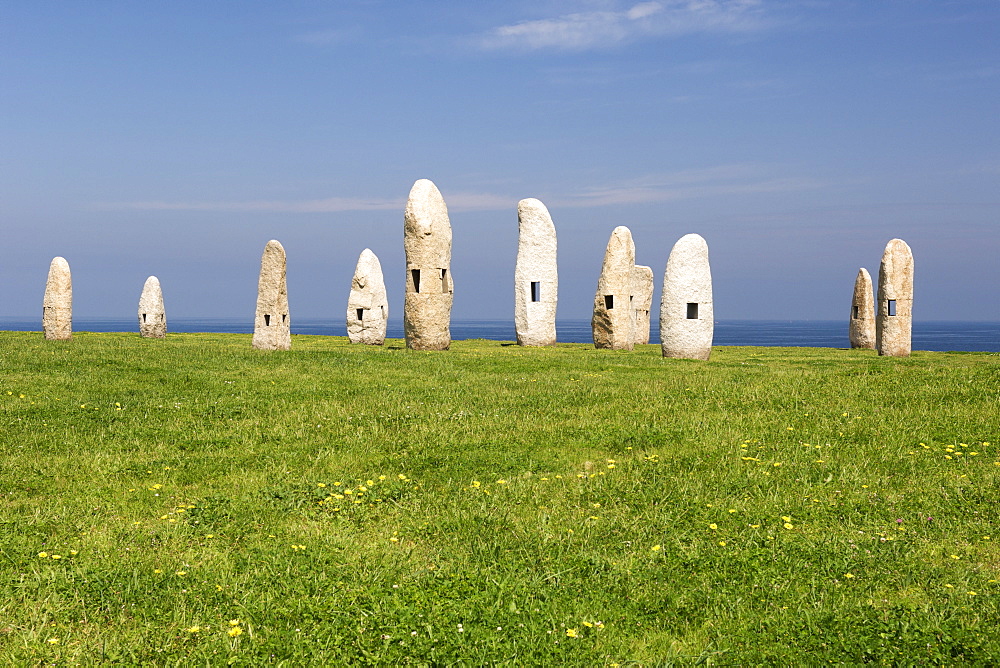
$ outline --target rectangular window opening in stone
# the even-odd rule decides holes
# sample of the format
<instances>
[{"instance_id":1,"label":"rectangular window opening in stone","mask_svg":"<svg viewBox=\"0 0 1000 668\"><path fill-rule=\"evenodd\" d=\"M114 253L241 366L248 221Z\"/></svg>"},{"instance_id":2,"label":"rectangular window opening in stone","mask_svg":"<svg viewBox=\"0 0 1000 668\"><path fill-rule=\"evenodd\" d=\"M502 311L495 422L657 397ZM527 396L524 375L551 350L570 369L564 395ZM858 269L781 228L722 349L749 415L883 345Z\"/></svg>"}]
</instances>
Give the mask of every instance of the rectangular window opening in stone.
<instances>
[{"instance_id":1,"label":"rectangular window opening in stone","mask_svg":"<svg viewBox=\"0 0 1000 668\"><path fill-rule=\"evenodd\" d=\"M687 303L686 312L686 319L699 319L699 303Z\"/></svg>"},{"instance_id":2,"label":"rectangular window opening in stone","mask_svg":"<svg viewBox=\"0 0 1000 668\"><path fill-rule=\"evenodd\" d=\"M441 271L442 293L448 293L447 273L447 269L443 268L442 267Z\"/></svg>"},{"instance_id":3,"label":"rectangular window opening in stone","mask_svg":"<svg viewBox=\"0 0 1000 668\"><path fill-rule=\"evenodd\" d=\"M285 323L287 319L287 314L282 314L282 324L286 324Z\"/></svg>"},{"instance_id":4,"label":"rectangular window opening in stone","mask_svg":"<svg viewBox=\"0 0 1000 668\"><path fill-rule=\"evenodd\" d=\"M896 316L896 300L888 300L887 311L888 316Z\"/></svg>"},{"instance_id":5,"label":"rectangular window opening in stone","mask_svg":"<svg viewBox=\"0 0 1000 668\"><path fill-rule=\"evenodd\" d=\"M540 302L540 281L534 281L530 283L531 302Z\"/></svg>"},{"instance_id":6,"label":"rectangular window opening in stone","mask_svg":"<svg viewBox=\"0 0 1000 668\"><path fill-rule=\"evenodd\" d=\"M605 305L606 310L612 310L614 307L614 295L605 295L604 297Z\"/></svg>"},{"instance_id":7,"label":"rectangular window opening in stone","mask_svg":"<svg viewBox=\"0 0 1000 668\"><path fill-rule=\"evenodd\" d=\"M411 269L411 274L413 286L413 291L416 293L420 293L420 269Z\"/></svg>"},{"instance_id":8,"label":"rectangular window opening in stone","mask_svg":"<svg viewBox=\"0 0 1000 668\"><path fill-rule=\"evenodd\" d=\"M143 323L146 323L147 319L147 314L143 313L142 315L142 319Z\"/></svg>"},{"instance_id":9,"label":"rectangular window opening in stone","mask_svg":"<svg viewBox=\"0 0 1000 668\"><path fill-rule=\"evenodd\" d=\"M852 309L852 319L858 319L859 315L859 307L857 306L853 306Z\"/></svg>"},{"instance_id":10,"label":"rectangular window opening in stone","mask_svg":"<svg viewBox=\"0 0 1000 668\"><path fill-rule=\"evenodd\" d=\"M358 308L360 309L356 309L357 319L357 320L362 321L363 321L363 317L364 309Z\"/></svg>"},{"instance_id":11,"label":"rectangular window opening in stone","mask_svg":"<svg viewBox=\"0 0 1000 668\"><path fill-rule=\"evenodd\" d=\"M265 314L264 317L265 326L270 326L270 316L269 314Z\"/></svg>"}]
</instances>

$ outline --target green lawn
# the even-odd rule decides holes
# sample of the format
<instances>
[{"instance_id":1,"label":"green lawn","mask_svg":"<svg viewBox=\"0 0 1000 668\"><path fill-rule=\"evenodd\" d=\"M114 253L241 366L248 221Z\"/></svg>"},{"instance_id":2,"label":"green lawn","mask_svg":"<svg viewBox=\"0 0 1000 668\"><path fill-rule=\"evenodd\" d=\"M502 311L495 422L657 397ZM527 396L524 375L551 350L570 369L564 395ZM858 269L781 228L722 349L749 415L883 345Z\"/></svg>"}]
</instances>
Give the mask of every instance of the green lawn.
<instances>
[{"instance_id":1,"label":"green lawn","mask_svg":"<svg viewBox=\"0 0 1000 668\"><path fill-rule=\"evenodd\" d=\"M163 342L130 334L78 334L69 342L44 341L40 333L0 332L0 665L70 663L290 665L421 664L625 665L862 662L913 663L1000 662L1000 528L1000 354L917 352L909 359L880 358L872 351L802 348L717 347L709 363L661 358L658 345L618 353L576 343L535 350L484 340L455 342L449 352L412 353L396 339L379 348L349 345L344 337L295 336L291 353L251 351L249 334L172 334Z\"/></svg>"}]
</instances>

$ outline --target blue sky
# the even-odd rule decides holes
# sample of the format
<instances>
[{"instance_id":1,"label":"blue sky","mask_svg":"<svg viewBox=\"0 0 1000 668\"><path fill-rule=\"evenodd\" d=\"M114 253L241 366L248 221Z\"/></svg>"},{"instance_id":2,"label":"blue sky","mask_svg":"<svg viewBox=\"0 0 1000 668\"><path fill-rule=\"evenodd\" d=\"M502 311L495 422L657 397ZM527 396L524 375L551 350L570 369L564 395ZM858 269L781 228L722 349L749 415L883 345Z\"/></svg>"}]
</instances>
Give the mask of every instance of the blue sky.
<instances>
[{"instance_id":1,"label":"blue sky","mask_svg":"<svg viewBox=\"0 0 1000 668\"><path fill-rule=\"evenodd\" d=\"M1000 320L1000 3L993 0L664 0L645 2L542 0L491 3L355 0L260 2L89 2L0 0L0 316L39 315L48 263L61 254L73 267L75 315L133 317L144 279L159 276L170 316L252 317L261 251L271 237L287 248L291 318L343 318L354 265L366 246L382 259L393 318L401 318L403 281L402 210L413 181L432 178L449 204L453 229L454 318L512 319L517 200L536 196L548 205L559 235L560 318L588 318L606 241L617 224L632 229L639 263L653 267L657 292L672 243L690 231L704 235L710 247L717 318L846 319L858 267L876 273L885 242L896 236L909 242L916 260L916 320Z\"/></svg>"}]
</instances>

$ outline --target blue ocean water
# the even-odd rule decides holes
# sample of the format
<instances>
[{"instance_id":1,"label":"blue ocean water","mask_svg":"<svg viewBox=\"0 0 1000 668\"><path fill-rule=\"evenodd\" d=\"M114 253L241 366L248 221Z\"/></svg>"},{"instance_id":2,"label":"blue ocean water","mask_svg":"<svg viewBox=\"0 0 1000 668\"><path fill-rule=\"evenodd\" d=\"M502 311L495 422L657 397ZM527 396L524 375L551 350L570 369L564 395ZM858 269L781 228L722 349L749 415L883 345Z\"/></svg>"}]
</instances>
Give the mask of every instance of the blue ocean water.
<instances>
[{"instance_id":1,"label":"blue ocean water","mask_svg":"<svg viewBox=\"0 0 1000 668\"><path fill-rule=\"evenodd\" d=\"M847 321L725 320L718 320L715 325L714 346L772 346L849 348ZM914 350L1000 352L1000 322L917 321L913 323L912 346ZM478 339L515 341L513 320L452 320L451 332L453 340ZM189 318L168 319L169 332L218 332L253 333L253 319ZM343 320L321 319L292 319L292 333L303 334L346 336L346 327ZM137 321L106 318L74 318L74 330L99 332L120 331L137 331ZM590 320L563 319L557 322L557 337L560 342L592 343ZM41 331L40 319L0 318L0 330ZM390 320L387 335L391 338L403 338L402 320ZM654 321L651 328L651 343L659 343L658 324Z\"/></svg>"}]
</instances>

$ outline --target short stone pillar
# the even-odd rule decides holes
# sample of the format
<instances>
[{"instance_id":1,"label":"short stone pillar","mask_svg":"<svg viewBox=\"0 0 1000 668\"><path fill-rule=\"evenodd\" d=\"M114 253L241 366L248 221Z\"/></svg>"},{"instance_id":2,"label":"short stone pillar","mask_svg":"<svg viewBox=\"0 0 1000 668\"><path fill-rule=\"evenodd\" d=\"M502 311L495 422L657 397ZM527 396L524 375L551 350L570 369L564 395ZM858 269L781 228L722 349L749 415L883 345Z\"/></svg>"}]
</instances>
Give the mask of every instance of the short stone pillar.
<instances>
[{"instance_id":1,"label":"short stone pillar","mask_svg":"<svg viewBox=\"0 0 1000 668\"><path fill-rule=\"evenodd\" d=\"M252 348L262 350L291 350L290 324L286 278L286 255L283 246L276 240L269 240L266 245L261 260Z\"/></svg>"},{"instance_id":2,"label":"short stone pillar","mask_svg":"<svg viewBox=\"0 0 1000 668\"><path fill-rule=\"evenodd\" d=\"M712 284L707 243L699 234L687 234L677 241L668 258L663 285L659 325L663 357L709 360L714 334L714 318Z\"/></svg>"},{"instance_id":3,"label":"short stone pillar","mask_svg":"<svg viewBox=\"0 0 1000 668\"><path fill-rule=\"evenodd\" d=\"M142 337L149 338L165 338L167 327L164 305L160 283L156 276L151 276L146 279L139 301L138 309L139 332Z\"/></svg>"},{"instance_id":4,"label":"short stone pillar","mask_svg":"<svg viewBox=\"0 0 1000 668\"><path fill-rule=\"evenodd\" d=\"M632 350L634 345L633 273L635 265L635 248L630 229L624 226L618 226L613 231L606 249L594 302L592 322L592 331L595 349Z\"/></svg>"},{"instance_id":5,"label":"short stone pillar","mask_svg":"<svg viewBox=\"0 0 1000 668\"><path fill-rule=\"evenodd\" d=\"M873 286L871 277L867 269L861 267L856 278L851 306L851 313L849 325L849 339L851 348L866 349L876 349L876 320L875 315Z\"/></svg>"},{"instance_id":6,"label":"short stone pillar","mask_svg":"<svg viewBox=\"0 0 1000 668\"><path fill-rule=\"evenodd\" d=\"M650 332L651 322L650 313L654 288L654 280L653 271L650 267L638 265L633 268L632 281L634 319L633 344L648 344L650 339Z\"/></svg>"},{"instance_id":7,"label":"short stone pillar","mask_svg":"<svg viewBox=\"0 0 1000 668\"><path fill-rule=\"evenodd\" d=\"M403 318L405 342L408 348L414 350L447 350L450 346L450 317L453 300L453 282L450 270L452 232L445 202L433 181L422 179L415 182L410 191L404 215L404 247L406 259L406 283Z\"/></svg>"},{"instance_id":8,"label":"short stone pillar","mask_svg":"<svg viewBox=\"0 0 1000 668\"><path fill-rule=\"evenodd\" d=\"M352 282L347 308L347 329L349 341L353 343L372 345L382 345L385 339L388 315L388 306L386 289L382 269L378 257L367 247L359 256Z\"/></svg>"},{"instance_id":9,"label":"short stone pillar","mask_svg":"<svg viewBox=\"0 0 1000 668\"><path fill-rule=\"evenodd\" d=\"M879 355L901 357L910 356L911 350L912 312L914 264L912 253L908 245L901 239L893 239L888 242L881 260L879 272L876 324L876 345Z\"/></svg>"},{"instance_id":10,"label":"short stone pillar","mask_svg":"<svg viewBox=\"0 0 1000 668\"><path fill-rule=\"evenodd\" d=\"M46 340L68 340L72 338L72 285L70 268L67 261L62 257L57 256L51 261L43 300L43 316L42 321L44 336Z\"/></svg>"},{"instance_id":11,"label":"short stone pillar","mask_svg":"<svg viewBox=\"0 0 1000 668\"><path fill-rule=\"evenodd\" d=\"M542 202L532 197L518 202L519 241L515 270L515 327L517 343L522 346L547 346L556 344L556 314L558 293L557 248L556 232L550 214Z\"/></svg>"}]
</instances>

